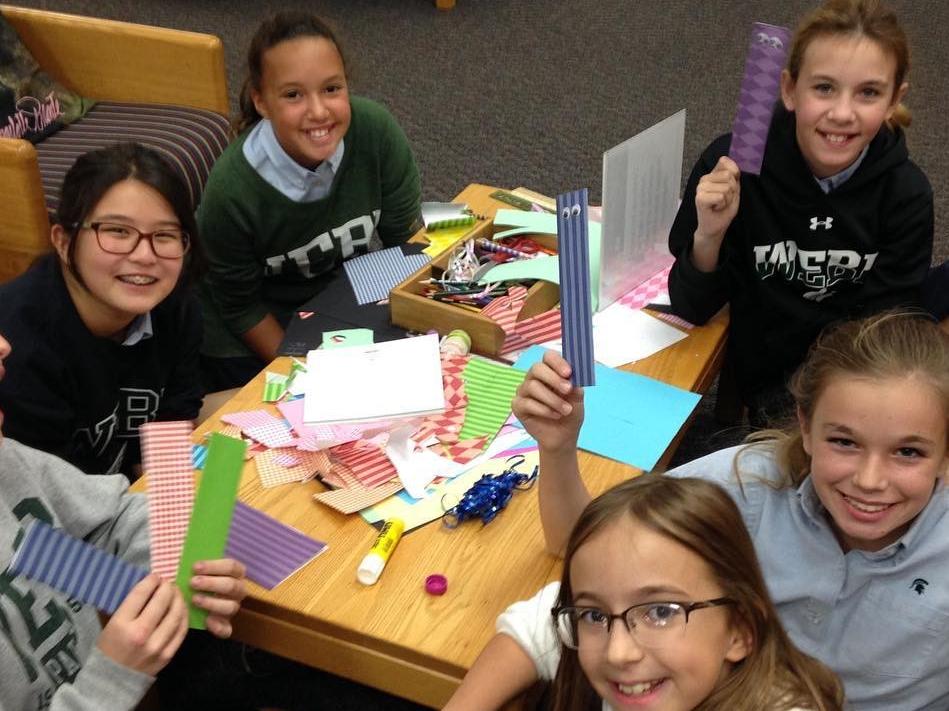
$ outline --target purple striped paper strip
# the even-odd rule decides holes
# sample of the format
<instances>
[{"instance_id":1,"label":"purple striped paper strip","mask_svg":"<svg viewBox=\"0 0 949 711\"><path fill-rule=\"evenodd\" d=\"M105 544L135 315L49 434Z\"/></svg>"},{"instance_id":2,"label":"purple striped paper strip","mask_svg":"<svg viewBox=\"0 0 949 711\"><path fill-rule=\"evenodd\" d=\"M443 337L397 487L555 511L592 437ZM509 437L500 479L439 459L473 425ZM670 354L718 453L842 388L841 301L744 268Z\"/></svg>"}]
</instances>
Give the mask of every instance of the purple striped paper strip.
<instances>
[{"instance_id":1,"label":"purple striped paper strip","mask_svg":"<svg viewBox=\"0 0 949 711\"><path fill-rule=\"evenodd\" d=\"M36 519L29 527L9 566L10 571L47 584L56 590L109 614L113 613L124 600L132 588L147 575L147 571L124 561L86 542L71 536Z\"/></svg>"},{"instance_id":2,"label":"purple striped paper strip","mask_svg":"<svg viewBox=\"0 0 949 711\"><path fill-rule=\"evenodd\" d=\"M780 77L788 55L791 33L787 28L761 23L754 23L752 30L736 116L734 121L729 155L743 172L758 175L761 171L771 119L780 90Z\"/></svg>"},{"instance_id":3,"label":"purple striped paper strip","mask_svg":"<svg viewBox=\"0 0 949 711\"><path fill-rule=\"evenodd\" d=\"M326 549L326 544L311 538L297 530L280 522L258 510L238 501L235 507L225 554L245 564L247 577L267 589L272 589Z\"/></svg>"},{"instance_id":4,"label":"purple striped paper strip","mask_svg":"<svg viewBox=\"0 0 949 711\"><path fill-rule=\"evenodd\" d=\"M588 211L587 207L588 189L583 189L557 195L557 217L561 307L561 326L564 357L572 367L571 381L576 386L595 385L592 310L589 263Z\"/></svg>"}]
</instances>

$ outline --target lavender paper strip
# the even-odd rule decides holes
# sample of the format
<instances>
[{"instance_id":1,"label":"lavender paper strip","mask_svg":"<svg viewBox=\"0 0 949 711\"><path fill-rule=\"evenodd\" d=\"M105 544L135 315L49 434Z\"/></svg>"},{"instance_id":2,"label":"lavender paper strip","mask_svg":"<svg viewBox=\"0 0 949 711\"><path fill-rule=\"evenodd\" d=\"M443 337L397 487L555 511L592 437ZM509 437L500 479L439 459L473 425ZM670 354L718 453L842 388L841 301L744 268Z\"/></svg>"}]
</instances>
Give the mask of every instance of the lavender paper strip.
<instances>
[{"instance_id":1,"label":"lavender paper strip","mask_svg":"<svg viewBox=\"0 0 949 711\"><path fill-rule=\"evenodd\" d=\"M743 172L759 175L761 171L769 128L775 105L780 93L780 79L787 57L791 34L787 28L761 23L754 23L752 30L736 116L734 121L729 155Z\"/></svg>"},{"instance_id":2,"label":"lavender paper strip","mask_svg":"<svg viewBox=\"0 0 949 711\"><path fill-rule=\"evenodd\" d=\"M588 191L584 189L557 195L557 216L563 355L572 368L571 380L575 386L595 385L593 333L589 262L588 213L587 205Z\"/></svg>"},{"instance_id":3,"label":"lavender paper strip","mask_svg":"<svg viewBox=\"0 0 949 711\"><path fill-rule=\"evenodd\" d=\"M247 578L270 590L283 581L326 548L326 544L311 538L297 530L282 523L258 510L238 501L235 507L225 554L245 564Z\"/></svg>"},{"instance_id":4,"label":"lavender paper strip","mask_svg":"<svg viewBox=\"0 0 949 711\"><path fill-rule=\"evenodd\" d=\"M31 579L45 583L57 590L109 614L113 613L124 600L132 588L147 575L147 571L126 562L84 541L75 538L40 521L33 521L9 566L13 574L22 574Z\"/></svg>"}]
</instances>

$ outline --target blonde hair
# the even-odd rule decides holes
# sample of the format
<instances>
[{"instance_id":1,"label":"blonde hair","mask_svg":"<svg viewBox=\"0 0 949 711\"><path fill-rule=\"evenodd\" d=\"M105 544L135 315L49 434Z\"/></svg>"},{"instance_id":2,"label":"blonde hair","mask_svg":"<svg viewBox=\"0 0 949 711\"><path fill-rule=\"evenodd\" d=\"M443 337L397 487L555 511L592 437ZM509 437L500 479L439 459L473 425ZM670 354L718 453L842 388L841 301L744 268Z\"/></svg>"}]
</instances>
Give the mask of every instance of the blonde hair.
<instances>
[{"instance_id":1,"label":"blonde hair","mask_svg":"<svg viewBox=\"0 0 949 711\"><path fill-rule=\"evenodd\" d=\"M589 503L575 525L567 545L558 605L573 605L570 569L573 556L592 535L625 516L692 550L707 563L726 597L733 598L732 624L747 630L753 640L749 656L734 665L731 672L698 708L702 710L757 711L765 708L775 711L803 707L817 711L838 711L843 705L843 690L832 670L796 649L781 625L765 584L752 542L734 501L722 488L705 480L648 474L616 486ZM602 703L580 666L577 651L561 646L561 658L551 691L554 711L599 710Z\"/></svg>"},{"instance_id":2,"label":"blonde hair","mask_svg":"<svg viewBox=\"0 0 949 711\"><path fill-rule=\"evenodd\" d=\"M812 418L817 402L833 378L844 376L880 379L917 377L930 384L938 394L949 423L949 336L927 315L920 312L891 310L864 319L845 322L826 328L812 346L805 360L792 377L788 387L802 417L808 421ZM803 447L801 429L795 420L783 430L765 430L749 437L751 444L767 441L774 441L776 460L785 477L782 486L798 486L809 473L811 462Z\"/></svg>"},{"instance_id":3,"label":"blonde hair","mask_svg":"<svg viewBox=\"0 0 949 711\"><path fill-rule=\"evenodd\" d=\"M896 66L892 101L908 76L910 64L908 41L895 13L879 0L826 0L822 5L803 18L795 31L786 69L795 83L798 79L805 51L814 39L822 36L835 35L863 36L875 42L895 59ZM900 102L888 122L890 126L908 127L912 119L910 110Z\"/></svg>"}]
</instances>

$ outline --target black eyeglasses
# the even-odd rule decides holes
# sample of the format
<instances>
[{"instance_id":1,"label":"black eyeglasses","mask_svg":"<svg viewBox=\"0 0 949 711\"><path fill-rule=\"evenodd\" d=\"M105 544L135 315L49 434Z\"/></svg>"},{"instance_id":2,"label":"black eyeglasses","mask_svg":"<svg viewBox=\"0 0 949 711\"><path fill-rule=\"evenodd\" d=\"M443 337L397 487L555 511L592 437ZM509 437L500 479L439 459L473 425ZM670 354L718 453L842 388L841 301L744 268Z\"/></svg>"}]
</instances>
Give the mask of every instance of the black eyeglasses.
<instances>
[{"instance_id":1,"label":"black eyeglasses","mask_svg":"<svg viewBox=\"0 0 949 711\"><path fill-rule=\"evenodd\" d=\"M634 636L640 645L651 648L660 648L672 642L684 631L692 611L737 603L734 599L723 597L704 601L689 603L663 602L652 602L637 604L618 614L611 614L594 607L559 606L551 610L556 630L562 643L570 649L578 649L581 644L603 644L608 640L614 620L622 620L628 632Z\"/></svg>"},{"instance_id":2,"label":"black eyeglasses","mask_svg":"<svg viewBox=\"0 0 949 711\"><path fill-rule=\"evenodd\" d=\"M123 255L133 253L142 239L146 239L157 257L168 259L181 259L190 248L190 236L182 229L170 227L150 232L143 232L134 227L118 223L102 222L80 223L78 227L94 230L99 247L107 253Z\"/></svg>"}]
</instances>

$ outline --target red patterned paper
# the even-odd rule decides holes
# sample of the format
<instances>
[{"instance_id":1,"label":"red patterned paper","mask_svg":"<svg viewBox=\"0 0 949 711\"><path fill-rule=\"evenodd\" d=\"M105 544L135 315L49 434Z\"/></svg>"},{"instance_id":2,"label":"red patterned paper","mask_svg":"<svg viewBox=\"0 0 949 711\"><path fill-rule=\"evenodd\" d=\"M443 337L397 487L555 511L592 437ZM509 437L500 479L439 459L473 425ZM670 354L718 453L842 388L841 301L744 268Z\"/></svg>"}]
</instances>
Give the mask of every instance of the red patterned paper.
<instances>
[{"instance_id":1,"label":"red patterned paper","mask_svg":"<svg viewBox=\"0 0 949 711\"><path fill-rule=\"evenodd\" d=\"M376 487L397 477L397 470L383 450L378 446L359 441L340 445L329 450L331 457L348 467L362 486L369 487Z\"/></svg>"},{"instance_id":2,"label":"red patterned paper","mask_svg":"<svg viewBox=\"0 0 949 711\"><path fill-rule=\"evenodd\" d=\"M181 552L190 519L194 498L194 482L191 455L192 446L191 442L192 426L190 422L154 422L140 426L140 438L148 495L148 513L150 537L151 569L166 580L173 580L176 576Z\"/></svg>"}]
</instances>

